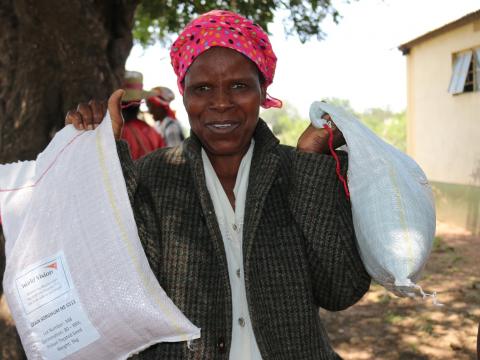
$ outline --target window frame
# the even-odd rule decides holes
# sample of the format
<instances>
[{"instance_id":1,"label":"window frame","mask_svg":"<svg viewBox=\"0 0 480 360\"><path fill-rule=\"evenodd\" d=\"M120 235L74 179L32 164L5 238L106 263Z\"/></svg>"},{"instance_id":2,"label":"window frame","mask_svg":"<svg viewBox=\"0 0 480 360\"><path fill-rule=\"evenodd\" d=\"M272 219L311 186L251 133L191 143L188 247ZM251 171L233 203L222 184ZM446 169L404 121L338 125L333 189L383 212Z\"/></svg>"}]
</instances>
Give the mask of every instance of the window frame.
<instances>
[{"instance_id":1,"label":"window frame","mask_svg":"<svg viewBox=\"0 0 480 360\"><path fill-rule=\"evenodd\" d=\"M457 95L465 93L480 91L480 47L475 47L470 49L454 53L452 57L452 73L450 79L450 83L448 88L448 92L453 95Z\"/></svg>"}]
</instances>

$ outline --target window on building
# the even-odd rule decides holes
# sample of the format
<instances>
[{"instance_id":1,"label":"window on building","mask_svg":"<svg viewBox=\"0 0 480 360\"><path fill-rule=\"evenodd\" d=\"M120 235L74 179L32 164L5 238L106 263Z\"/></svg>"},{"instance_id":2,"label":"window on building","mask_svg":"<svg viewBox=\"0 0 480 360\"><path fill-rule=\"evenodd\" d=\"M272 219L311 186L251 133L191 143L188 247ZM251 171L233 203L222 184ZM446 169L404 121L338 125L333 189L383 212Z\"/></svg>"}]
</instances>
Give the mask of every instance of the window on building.
<instances>
[{"instance_id":1,"label":"window on building","mask_svg":"<svg viewBox=\"0 0 480 360\"><path fill-rule=\"evenodd\" d=\"M452 94L458 94L467 92L480 91L480 48L470 50L456 54L454 57L452 75L448 91Z\"/></svg>"},{"instance_id":2,"label":"window on building","mask_svg":"<svg viewBox=\"0 0 480 360\"><path fill-rule=\"evenodd\" d=\"M465 82L463 90L463 92L473 92L474 90L474 78L473 63L474 62L470 61Z\"/></svg>"}]
</instances>

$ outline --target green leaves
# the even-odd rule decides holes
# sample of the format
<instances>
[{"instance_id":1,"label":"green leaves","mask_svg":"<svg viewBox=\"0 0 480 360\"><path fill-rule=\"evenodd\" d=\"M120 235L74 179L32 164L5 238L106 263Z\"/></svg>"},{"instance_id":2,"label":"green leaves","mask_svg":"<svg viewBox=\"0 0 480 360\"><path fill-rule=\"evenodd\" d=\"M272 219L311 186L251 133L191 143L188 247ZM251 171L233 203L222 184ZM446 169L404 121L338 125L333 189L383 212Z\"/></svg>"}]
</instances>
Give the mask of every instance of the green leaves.
<instances>
[{"instance_id":1,"label":"green leaves","mask_svg":"<svg viewBox=\"0 0 480 360\"><path fill-rule=\"evenodd\" d=\"M171 37L187 25L190 20L198 15L214 9L222 9L235 11L253 20L265 29L268 29L268 24L273 22L274 15L285 16L282 21L286 34L291 36L298 35L300 41L304 42L314 36L319 40L324 38L325 34L321 29L321 22L330 15L334 22L338 22L340 15L329 0L304 1L300 0L217 0L210 1L204 0L183 1L173 0L142 0L137 8L135 16L135 23L133 31L134 38L144 47L151 45L156 42L167 43L171 42Z\"/></svg>"},{"instance_id":2,"label":"green leaves","mask_svg":"<svg viewBox=\"0 0 480 360\"><path fill-rule=\"evenodd\" d=\"M358 118L368 127L380 137L400 150L406 152L406 142L407 132L406 115L405 111L399 112L394 112L387 108L370 108L361 113L355 111L347 99L329 98L324 100L331 104L341 107ZM284 106L280 109L271 109L262 112L261 116L269 125L274 133L279 139L281 143L295 146L299 137L310 123L309 119L303 119L299 114L296 108L287 102L284 102Z\"/></svg>"},{"instance_id":3,"label":"green leaves","mask_svg":"<svg viewBox=\"0 0 480 360\"><path fill-rule=\"evenodd\" d=\"M272 130L272 131L278 138L282 144L286 144L292 146L296 146L298 139L311 122L307 119L303 119L299 114L297 109L287 102L283 102L283 107L279 109L270 109L261 113L261 118L265 120Z\"/></svg>"},{"instance_id":4,"label":"green leaves","mask_svg":"<svg viewBox=\"0 0 480 360\"><path fill-rule=\"evenodd\" d=\"M405 111L398 113L393 112L389 109L372 108L367 110L362 114L360 114L360 119L372 130L380 137L400 150L406 152L406 138L407 134L406 123L406 115Z\"/></svg>"}]
</instances>

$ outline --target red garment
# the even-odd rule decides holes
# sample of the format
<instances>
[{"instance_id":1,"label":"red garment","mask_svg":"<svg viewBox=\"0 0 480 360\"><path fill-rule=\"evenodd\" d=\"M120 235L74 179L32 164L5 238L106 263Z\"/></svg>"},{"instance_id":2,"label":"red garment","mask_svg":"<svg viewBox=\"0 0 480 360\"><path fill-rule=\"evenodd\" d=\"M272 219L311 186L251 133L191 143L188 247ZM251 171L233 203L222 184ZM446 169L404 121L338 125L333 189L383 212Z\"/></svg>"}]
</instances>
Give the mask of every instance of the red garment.
<instances>
[{"instance_id":1,"label":"red garment","mask_svg":"<svg viewBox=\"0 0 480 360\"><path fill-rule=\"evenodd\" d=\"M126 141L129 145L132 159L135 160L155 150L155 149L165 147L165 142L159 133L152 127L147 124L143 121L136 119L126 121L123 128L122 139Z\"/></svg>"}]
</instances>

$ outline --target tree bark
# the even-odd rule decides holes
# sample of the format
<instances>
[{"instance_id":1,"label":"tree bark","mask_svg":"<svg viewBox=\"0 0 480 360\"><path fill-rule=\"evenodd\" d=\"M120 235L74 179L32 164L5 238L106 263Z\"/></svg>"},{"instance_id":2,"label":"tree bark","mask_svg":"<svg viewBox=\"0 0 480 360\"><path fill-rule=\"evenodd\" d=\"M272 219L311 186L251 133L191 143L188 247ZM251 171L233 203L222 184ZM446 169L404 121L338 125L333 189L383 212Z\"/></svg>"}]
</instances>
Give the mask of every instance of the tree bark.
<instances>
[{"instance_id":1,"label":"tree bark","mask_svg":"<svg viewBox=\"0 0 480 360\"><path fill-rule=\"evenodd\" d=\"M112 91L120 85L124 72L124 65L133 44L132 38L133 16L139 0L0 0L0 163L33 159L43 150L57 131L63 127L66 112L74 107L80 102L85 102L91 99L106 99ZM0 240L0 281L3 277L3 269L5 264L3 244ZM13 345L4 343L0 337L0 344L6 348ZM5 327L4 319L0 316L0 328ZM0 298L3 291L0 285ZM19 349L19 358L23 355Z\"/></svg>"},{"instance_id":2,"label":"tree bark","mask_svg":"<svg viewBox=\"0 0 480 360\"><path fill-rule=\"evenodd\" d=\"M65 112L81 101L87 101L92 98L107 98L114 88L118 87L124 71L124 64L132 46L132 35L133 17L138 1L116 0L72 0L67 2L59 0L3 0L0 4L0 163L18 160L33 159L48 143L56 131L63 127Z\"/></svg>"}]
</instances>

